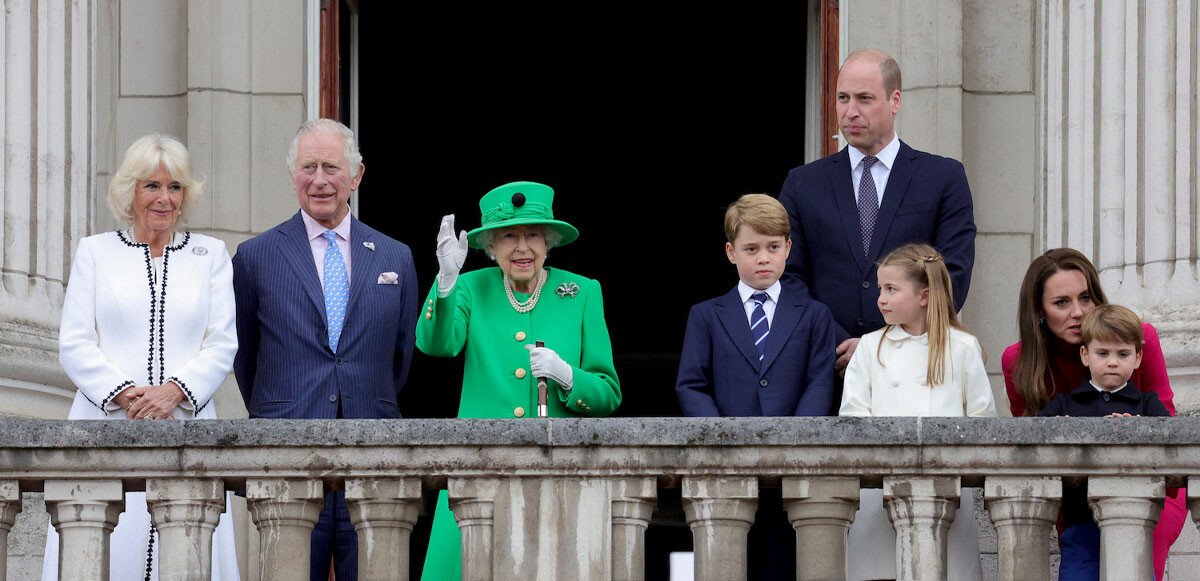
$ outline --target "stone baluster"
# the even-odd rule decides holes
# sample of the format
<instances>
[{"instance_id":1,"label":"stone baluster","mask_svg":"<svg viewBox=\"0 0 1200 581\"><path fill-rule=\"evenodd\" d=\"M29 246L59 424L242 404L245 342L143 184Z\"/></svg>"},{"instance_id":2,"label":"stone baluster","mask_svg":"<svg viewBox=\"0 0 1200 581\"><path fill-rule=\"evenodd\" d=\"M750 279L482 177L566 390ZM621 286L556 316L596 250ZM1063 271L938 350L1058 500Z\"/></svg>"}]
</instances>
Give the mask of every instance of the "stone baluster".
<instances>
[{"instance_id":1,"label":"stone baluster","mask_svg":"<svg viewBox=\"0 0 1200 581\"><path fill-rule=\"evenodd\" d=\"M217 479L148 479L146 483L146 503L158 533L159 545L159 565L158 574L160 581L205 581L211 578L212 548L212 536L225 505L224 483Z\"/></svg>"},{"instance_id":2,"label":"stone baluster","mask_svg":"<svg viewBox=\"0 0 1200 581\"><path fill-rule=\"evenodd\" d=\"M1137 476L1119 477L1094 477L1088 479L1088 497L1095 519L1101 530L1101 545L1100 564L1101 579L1142 580L1153 581L1153 543L1152 534L1164 505L1165 481L1162 477Z\"/></svg>"},{"instance_id":3,"label":"stone baluster","mask_svg":"<svg viewBox=\"0 0 1200 581\"><path fill-rule=\"evenodd\" d=\"M292 479L247 479L246 494L249 512L260 533L260 574L263 581L306 579L310 576L310 552L311 534L324 505L323 484L319 481Z\"/></svg>"},{"instance_id":4,"label":"stone baluster","mask_svg":"<svg viewBox=\"0 0 1200 581\"><path fill-rule=\"evenodd\" d=\"M896 531L896 564L898 580L938 580L947 578L947 551L948 531L955 517L959 504L960 482L958 477L940 477L890 476L883 479L884 498L889 517Z\"/></svg>"},{"instance_id":5,"label":"stone baluster","mask_svg":"<svg viewBox=\"0 0 1200 581\"><path fill-rule=\"evenodd\" d=\"M855 478L832 478L784 478L782 482L782 500L796 533L797 553L797 579L804 581L813 580L844 579L847 574L847 541L849 529L859 505L859 480Z\"/></svg>"},{"instance_id":6,"label":"stone baluster","mask_svg":"<svg viewBox=\"0 0 1200 581\"><path fill-rule=\"evenodd\" d=\"M7 565L7 537L15 521L17 515L21 510L21 499L18 481L13 480L0 481L0 581L4 581L6 577Z\"/></svg>"},{"instance_id":7,"label":"stone baluster","mask_svg":"<svg viewBox=\"0 0 1200 581\"><path fill-rule=\"evenodd\" d=\"M645 533L653 512L657 495L657 484L654 478L629 478L612 481L612 565L611 578L617 581L642 581L645 576Z\"/></svg>"},{"instance_id":8,"label":"stone baluster","mask_svg":"<svg viewBox=\"0 0 1200 581\"><path fill-rule=\"evenodd\" d=\"M59 576L60 581L92 581L109 579L110 555L110 535L124 509L124 496L122 483L118 480L47 480L44 484L44 497L51 522L60 537Z\"/></svg>"},{"instance_id":9,"label":"stone baluster","mask_svg":"<svg viewBox=\"0 0 1200 581\"><path fill-rule=\"evenodd\" d=\"M450 478L448 484L448 503L456 518L462 535L462 581L490 581L492 577L494 506L499 486L499 480L491 478Z\"/></svg>"},{"instance_id":10,"label":"stone baluster","mask_svg":"<svg viewBox=\"0 0 1200 581\"><path fill-rule=\"evenodd\" d=\"M684 477L682 484L682 499L686 519L693 533L695 557L695 578L701 581L720 580L745 580L747 575L747 533L754 519L758 501L758 480L753 477Z\"/></svg>"},{"instance_id":11,"label":"stone baluster","mask_svg":"<svg viewBox=\"0 0 1200 581\"><path fill-rule=\"evenodd\" d=\"M409 579L409 552L410 536L421 506L421 483L419 479L403 478L347 478L345 482L346 499L351 521L354 525L358 536L358 549L359 577L363 579L393 579L402 581Z\"/></svg>"},{"instance_id":12,"label":"stone baluster","mask_svg":"<svg viewBox=\"0 0 1200 581\"><path fill-rule=\"evenodd\" d=\"M1060 508L1062 493L1062 483L1059 477L987 477L985 483L985 503L997 531L999 581L1051 581L1049 538Z\"/></svg>"},{"instance_id":13,"label":"stone baluster","mask_svg":"<svg viewBox=\"0 0 1200 581\"><path fill-rule=\"evenodd\" d=\"M1200 474L1189 475L1187 490L1187 505L1194 523L1200 528Z\"/></svg>"}]
</instances>

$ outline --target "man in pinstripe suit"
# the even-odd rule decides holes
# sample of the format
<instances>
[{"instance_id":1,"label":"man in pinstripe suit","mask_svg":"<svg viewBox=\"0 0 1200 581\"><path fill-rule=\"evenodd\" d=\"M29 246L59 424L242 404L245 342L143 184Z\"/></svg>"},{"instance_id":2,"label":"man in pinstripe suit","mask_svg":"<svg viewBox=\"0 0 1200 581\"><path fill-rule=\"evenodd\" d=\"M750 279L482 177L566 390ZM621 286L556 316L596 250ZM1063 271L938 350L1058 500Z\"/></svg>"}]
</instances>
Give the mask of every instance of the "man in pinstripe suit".
<instances>
[{"instance_id":1,"label":"man in pinstripe suit","mask_svg":"<svg viewBox=\"0 0 1200 581\"><path fill-rule=\"evenodd\" d=\"M348 196L358 187L365 169L352 131L337 121L321 119L304 123L297 132L288 155L289 171L301 208L291 219L241 244L233 260L239 348L233 367L251 418L400 418L397 397L406 380L411 358L418 304L416 277L409 247L361 223L349 213ZM312 579L326 579L332 551L339 581L357 577L357 538L340 492L330 491L312 539Z\"/></svg>"}]
</instances>

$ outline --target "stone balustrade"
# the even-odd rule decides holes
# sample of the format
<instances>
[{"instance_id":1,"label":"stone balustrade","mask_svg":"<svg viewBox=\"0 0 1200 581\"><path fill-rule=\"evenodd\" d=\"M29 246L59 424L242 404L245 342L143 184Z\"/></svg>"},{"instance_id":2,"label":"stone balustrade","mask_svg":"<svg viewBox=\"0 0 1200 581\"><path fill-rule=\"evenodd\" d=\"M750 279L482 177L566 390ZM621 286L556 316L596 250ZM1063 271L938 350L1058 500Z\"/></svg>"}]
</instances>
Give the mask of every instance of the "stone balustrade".
<instances>
[{"instance_id":1,"label":"stone balustrade","mask_svg":"<svg viewBox=\"0 0 1200 581\"><path fill-rule=\"evenodd\" d=\"M162 544L160 574L168 579L207 579L211 534L227 490L244 490L253 521L259 529L262 579L294 579L307 577L309 537L327 488L343 489L360 541L360 568L364 579L406 578L410 532L418 514L423 489L446 489L464 537L464 579L643 579L644 534L661 488L679 488L694 541L697 579L743 579L748 535L760 488L781 488L784 506L797 532L798 579L837 579L845 576L847 533L859 501L859 487L883 487L886 507L898 532L897 571L902 579L944 579L945 535L963 486L983 487L987 509L997 529L1000 579L1049 580L1049 538L1064 487L1086 479L1104 543L1103 566L1108 579L1149 579L1152 530L1166 487L1187 486L1189 477L1200 474L1200 419L1069 419L767 418L721 419L633 418L627 419L477 420L236 420L175 422L0 420L0 544L20 509L20 492L43 491L53 525L60 531L63 579L105 579L109 535L123 507L123 492L143 489Z\"/></svg>"}]
</instances>

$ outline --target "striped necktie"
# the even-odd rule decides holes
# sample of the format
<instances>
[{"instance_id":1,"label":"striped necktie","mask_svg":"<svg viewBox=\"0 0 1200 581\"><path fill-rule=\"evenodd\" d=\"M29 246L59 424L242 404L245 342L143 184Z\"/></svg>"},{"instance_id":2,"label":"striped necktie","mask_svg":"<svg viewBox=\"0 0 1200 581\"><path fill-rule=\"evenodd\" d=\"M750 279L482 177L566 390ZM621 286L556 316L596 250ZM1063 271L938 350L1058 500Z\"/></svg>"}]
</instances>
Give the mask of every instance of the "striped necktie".
<instances>
[{"instance_id":1,"label":"striped necktie","mask_svg":"<svg viewBox=\"0 0 1200 581\"><path fill-rule=\"evenodd\" d=\"M323 262L323 289L327 319L328 340L331 350L336 353L340 337L343 327L349 290L348 279L342 254L336 242L335 232L328 230L322 234L327 242L327 246Z\"/></svg>"},{"instance_id":2,"label":"striped necktie","mask_svg":"<svg viewBox=\"0 0 1200 581\"><path fill-rule=\"evenodd\" d=\"M769 325L764 308L764 303L768 299L768 295L764 292L753 293L751 297L755 304L754 308L751 315L751 329L760 362L764 359L765 355L766 340L769 333Z\"/></svg>"}]
</instances>

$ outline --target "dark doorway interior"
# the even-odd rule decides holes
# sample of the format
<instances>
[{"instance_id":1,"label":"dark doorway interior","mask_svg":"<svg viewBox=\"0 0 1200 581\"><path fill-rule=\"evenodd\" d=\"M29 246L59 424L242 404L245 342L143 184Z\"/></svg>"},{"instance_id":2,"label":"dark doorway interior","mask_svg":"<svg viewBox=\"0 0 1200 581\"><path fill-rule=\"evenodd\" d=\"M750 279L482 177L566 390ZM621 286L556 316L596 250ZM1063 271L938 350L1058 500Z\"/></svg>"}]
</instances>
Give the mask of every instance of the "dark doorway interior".
<instances>
[{"instance_id":1,"label":"dark doorway interior","mask_svg":"<svg viewBox=\"0 0 1200 581\"><path fill-rule=\"evenodd\" d=\"M467 23L457 11L414 13L402 3L363 1L360 5L360 137L367 167L360 200L361 218L412 247L423 294L436 275L435 238L441 215L455 212L460 229L479 226L478 198L493 186L520 179L544 182L556 189L555 213L581 230L579 242L551 251L548 263L600 280L605 291L606 313L624 396L618 416L679 416L673 385L688 310L692 304L728 291L738 279L723 253L723 209L740 194L754 192L777 194L788 169L803 163L805 13L757 15L752 25L731 14L687 15L687 23L670 14L552 20L551 15L491 14ZM401 405L405 417L454 417L462 362L417 356ZM481 253L472 253L465 269L481 268L491 262Z\"/></svg>"},{"instance_id":2,"label":"dark doorway interior","mask_svg":"<svg viewBox=\"0 0 1200 581\"><path fill-rule=\"evenodd\" d=\"M459 229L479 226L478 198L490 188L514 180L540 181L556 188L555 214L580 228L580 241L552 251L547 263L600 280L624 401L616 416L680 416L673 388L687 315L692 304L728 291L738 279L724 255L723 214L725 206L745 192L777 193L788 170L804 161L805 12L746 14L683 12L600 14L477 12L463 4L415 12L409 3L360 1L360 139L367 169L360 196L360 217L413 249L423 296L436 275L435 239L441 215L455 213ZM453 417L457 411L462 362L417 355L400 406L405 417ZM648 539L648 578L666 578L665 550L680 543L656 535L654 526ZM660 505L659 516L680 524L678 494ZM481 252L471 254L466 271L491 263ZM685 526L673 536L691 542Z\"/></svg>"}]
</instances>

